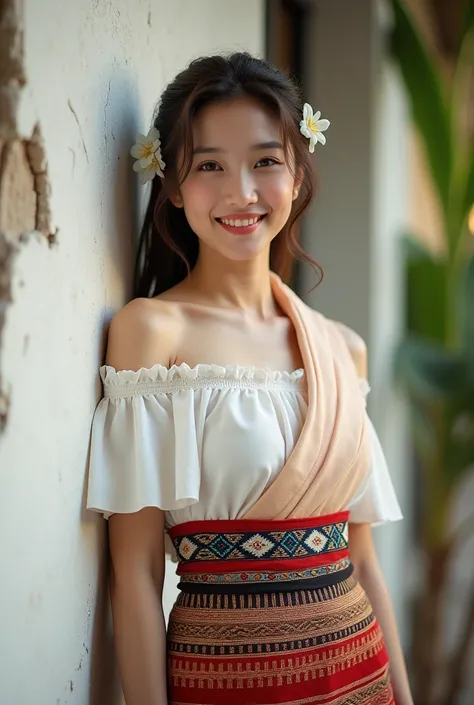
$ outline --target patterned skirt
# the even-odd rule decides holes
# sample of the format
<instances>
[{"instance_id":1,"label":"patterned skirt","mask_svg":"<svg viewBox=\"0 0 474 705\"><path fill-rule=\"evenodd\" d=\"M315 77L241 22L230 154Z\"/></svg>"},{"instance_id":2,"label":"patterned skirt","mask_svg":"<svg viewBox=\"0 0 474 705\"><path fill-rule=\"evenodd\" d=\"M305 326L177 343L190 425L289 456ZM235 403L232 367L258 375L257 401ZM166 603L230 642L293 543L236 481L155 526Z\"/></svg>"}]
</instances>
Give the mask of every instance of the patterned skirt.
<instances>
[{"instance_id":1,"label":"patterned skirt","mask_svg":"<svg viewBox=\"0 0 474 705\"><path fill-rule=\"evenodd\" d=\"M284 521L222 520L184 523L169 531L179 559L180 594L170 616L168 633L169 705L395 705L389 673L388 660L381 632L366 595L354 577L348 549L348 512L323 517Z\"/></svg>"}]
</instances>

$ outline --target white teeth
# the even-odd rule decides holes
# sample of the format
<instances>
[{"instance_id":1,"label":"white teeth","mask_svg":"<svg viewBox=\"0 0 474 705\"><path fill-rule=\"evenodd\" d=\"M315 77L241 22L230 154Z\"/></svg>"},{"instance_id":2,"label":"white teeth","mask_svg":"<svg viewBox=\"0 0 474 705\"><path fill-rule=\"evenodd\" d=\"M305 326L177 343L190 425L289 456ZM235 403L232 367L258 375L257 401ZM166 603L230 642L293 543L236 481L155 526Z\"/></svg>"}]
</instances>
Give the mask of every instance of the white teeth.
<instances>
[{"instance_id":1,"label":"white teeth","mask_svg":"<svg viewBox=\"0 0 474 705\"><path fill-rule=\"evenodd\" d=\"M246 227L254 224L258 222L260 218L260 216L250 219L239 220L239 219L235 220L223 219L222 217L221 221L225 224L229 226L238 227Z\"/></svg>"}]
</instances>

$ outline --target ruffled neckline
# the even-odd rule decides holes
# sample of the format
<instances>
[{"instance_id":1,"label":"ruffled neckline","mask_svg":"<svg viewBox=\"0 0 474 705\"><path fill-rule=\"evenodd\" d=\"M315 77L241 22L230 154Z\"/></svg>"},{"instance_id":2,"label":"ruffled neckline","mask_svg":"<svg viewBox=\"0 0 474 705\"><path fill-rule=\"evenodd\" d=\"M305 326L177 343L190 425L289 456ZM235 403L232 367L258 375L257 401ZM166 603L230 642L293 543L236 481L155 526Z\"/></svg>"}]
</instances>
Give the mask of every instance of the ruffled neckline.
<instances>
[{"instance_id":1,"label":"ruffled neckline","mask_svg":"<svg viewBox=\"0 0 474 705\"><path fill-rule=\"evenodd\" d=\"M158 364L150 368L143 367L136 371L130 370L123 370L117 371L113 366L103 365L100 369L101 378L105 386L162 382L166 383L181 380L196 380L200 379L213 380L225 380L239 382L245 381L263 384L289 384L300 382L304 375L304 369L299 369L289 372L251 366L229 365L223 366L212 364L198 364L192 367L185 363L168 367Z\"/></svg>"}]
</instances>

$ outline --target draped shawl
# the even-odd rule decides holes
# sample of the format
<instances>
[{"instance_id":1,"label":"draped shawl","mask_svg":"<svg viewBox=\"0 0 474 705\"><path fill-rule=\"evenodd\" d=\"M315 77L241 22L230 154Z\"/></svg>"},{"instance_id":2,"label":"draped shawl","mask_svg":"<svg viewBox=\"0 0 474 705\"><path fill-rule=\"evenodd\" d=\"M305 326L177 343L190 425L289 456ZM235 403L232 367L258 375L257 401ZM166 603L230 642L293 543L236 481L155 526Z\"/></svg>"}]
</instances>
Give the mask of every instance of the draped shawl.
<instances>
[{"instance_id":1,"label":"draped shawl","mask_svg":"<svg viewBox=\"0 0 474 705\"><path fill-rule=\"evenodd\" d=\"M276 274L272 273L271 278L273 293L278 304L293 324L304 365L308 399L308 412L298 440L286 463L274 481L265 491L243 518L248 519L274 519L295 518L330 514L344 510L361 485L370 467L371 452L364 398L360 391L358 376L346 341L338 325L307 306Z\"/></svg>"}]
</instances>

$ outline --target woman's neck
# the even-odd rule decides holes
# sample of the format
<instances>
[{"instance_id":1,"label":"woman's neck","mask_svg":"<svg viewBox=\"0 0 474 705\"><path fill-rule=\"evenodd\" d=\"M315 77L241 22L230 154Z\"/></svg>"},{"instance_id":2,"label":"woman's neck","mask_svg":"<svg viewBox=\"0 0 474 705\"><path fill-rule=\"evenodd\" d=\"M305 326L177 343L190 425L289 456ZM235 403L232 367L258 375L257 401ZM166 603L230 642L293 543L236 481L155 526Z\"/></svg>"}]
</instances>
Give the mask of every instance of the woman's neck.
<instances>
[{"instance_id":1,"label":"woman's neck","mask_svg":"<svg viewBox=\"0 0 474 705\"><path fill-rule=\"evenodd\" d=\"M262 253L260 256L248 261L238 262L223 258L213 251L201 250L197 263L187 280L187 287L191 291L199 293L204 302L223 308L238 309L265 319L275 316L279 310L273 296L269 268L269 252Z\"/></svg>"}]
</instances>

